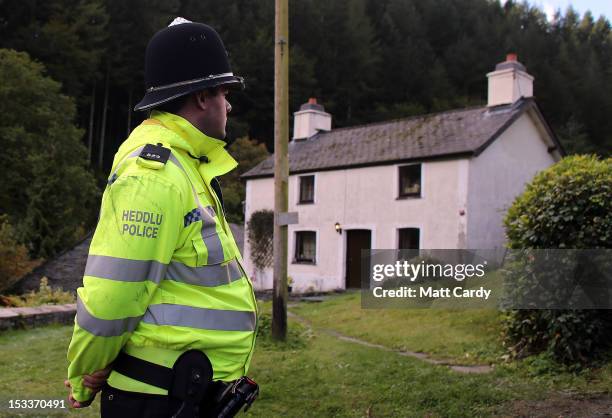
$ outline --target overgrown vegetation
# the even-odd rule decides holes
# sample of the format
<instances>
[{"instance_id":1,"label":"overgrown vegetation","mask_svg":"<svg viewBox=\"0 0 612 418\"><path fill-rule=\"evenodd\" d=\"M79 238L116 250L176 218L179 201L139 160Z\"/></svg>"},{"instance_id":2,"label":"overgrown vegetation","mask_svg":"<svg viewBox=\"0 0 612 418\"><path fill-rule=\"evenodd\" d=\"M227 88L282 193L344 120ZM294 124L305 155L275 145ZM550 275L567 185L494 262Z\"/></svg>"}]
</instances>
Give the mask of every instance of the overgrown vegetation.
<instances>
[{"instance_id":1,"label":"overgrown vegetation","mask_svg":"<svg viewBox=\"0 0 612 418\"><path fill-rule=\"evenodd\" d=\"M302 349L306 347L310 339L313 338L312 332L298 323L292 322L288 328L287 336L285 341L278 341L272 338L272 319L270 313L266 313L259 315L258 320L257 343L257 347L272 350L290 350Z\"/></svg>"},{"instance_id":2,"label":"overgrown vegetation","mask_svg":"<svg viewBox=\"0 0 612 418\"><path fill-rule=\"evenodd\" d=\"M20 277L32 268L37 262L29 259L26 247L18 242L15 232L6 215L0 215L0 293L14 284L16 279Z\"/></svg>"},{"instance_id":3,"label":"overgrown vegetation","mask_svg":"<svg viewBox=\"0 0 612 418\"><path fill-rule=\"evenodd\" d=\"M30 307L48 304L66 304L75 302L75 296L72 292L64 291L58 288L53 288L49 286L47 277L43 277L40 282L39 289L36 291L32 291L23 295L15 296L10 295L6 296L0 296L0 305L3 305L7 307Z\"/></svg>"},{"instance_id":4,"label":"overgrown vegetation","mask_svg":"<svg viewBox=\"0 0 612 418\"><path fill-rule=\"evenodd\" d=\"M612 212L609 207L612 200L612 158L601 160L594 156L576 156L566 158L550 168L538 174L511 206L505 219L506 231L511 248L532 248L536 249L559 248L589 249L612 248ZM590 363L610 345L609 335L612 330L612 315L610 310L517 310L508 312L504 332L506 343L511 354L520 357L533 354L544 353L562 364L578 366ZM520 281L529 280L529 276L520 276L516 285L531 285Z\"/></svg>"},{"instance_id":5,"label":"overgrown vegetation","mask_svg":"<svg viewBox=\"0 0 612 418\"><path fill-rule=\"evenodd\" d=\"M251 260L255 266L260 271L271 266L273 251L273 231L274 213L270 210L260 210L252 213L251 217L247 223L247 238L251 251Z\"/></svg>"}]
</instances>

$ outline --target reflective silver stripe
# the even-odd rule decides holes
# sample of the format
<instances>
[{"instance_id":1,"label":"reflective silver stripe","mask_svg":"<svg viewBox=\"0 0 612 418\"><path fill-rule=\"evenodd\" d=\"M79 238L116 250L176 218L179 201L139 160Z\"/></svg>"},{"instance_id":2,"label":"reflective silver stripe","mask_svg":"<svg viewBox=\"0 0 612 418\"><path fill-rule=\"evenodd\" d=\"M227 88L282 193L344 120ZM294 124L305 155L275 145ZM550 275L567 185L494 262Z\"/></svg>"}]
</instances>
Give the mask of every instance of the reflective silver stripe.
<instances>
[{"instance_id":1,"label":"reflective silver stripe","mask_svg":"<svg viewBox=\"0 0 612 418\"><path fill-rule=\"evenodd\" d=\"M208 251L208 264L215 264L222 263L225 259L223 251L223 247L216 229L216 224L214 218L216 215L213 208L209 206L203 208L199 206L203 220L202 219L202 225L201 234Z\"/></svg>"},{"instance_id":2,"label":"reflective silver stripe","mask_svg":"<svg viewBox=\"0 0 612 418\"><path fill-rule=\"evenodd\" d=\"M168 265L157 261L151 260L147 261L143 260L135 260L99 255L89 255L87 261L85 271L85 275L118 281L127 282L141 282L147 280L151 281L157 284L164 278Z\"/></svg>"},{"instance_id":3,"label":"reflective silver stripe","mask_svg":"<svg viewBox=\"0 0 612 418\"><path fill-rule=\"evenodd\" d=\"M213 80L219 78L233 76L233 72L227 72L229 73L224 73L212 75L209 75L205 77L194 79L178 82L160 86L149 87L146 91L151 92L180 86L187 85L209 80Z\"/></svg>"},{"instance_id":4,"label":"reflective silver stripe","mask_svg":"<svg viewBox=\"0 0 612 418\"><path fill-rule=\"evenodd\" d=\"M196 191L187 172L175 156L171 153L169 160L185 173L191 185L195 200L198 206L199 212L202 219L202 227L201 231L202 239L207 249L208 255L207 264L221 264L225 259L223 251L223 247L216 229L216 224L214 218L216 214L214 210L210 205L204 208L201 204Z\"/></svg>"},{"instance_id":5,"label":"reflective silver stripe","mask_svg":"<svg viewBox=\"0 0 612 418\"><path fill-rule=\"evenodd\" d=\"M215 265L196 267L190 267L178 262L173 262L169 265L166 278L175 281L194 285L210 287L224 285L240 279L243 275L236 260L232 260L226 265Z\"/></svg>"},{"instance_id":6,"label":"reflective silver stripe","mask_svg":"<svg viewBox=\"0 0 612 418\"><path fill-rule=\"evenodd\" d=\"M182 165L174 155L172 152L169 157L169 160L175 164L179 168L187 175L186 171L185 170ZM191 184L191 181L190 182Z\"/></svg>"},{"instance_id":7,"label":"reflective silver stripe","mask_svg":"<svg viewBox=\"0 0 612 418\"><path fill-rule=\"evenodd\" d=\"M208 206L204 208L208 211L208 212L210 216L214 218L216 215L216 213L213 207L212 206Z\"/></svg>"},{"instance_id":8,"label":"reflective silver stripe","mask_svg":"<svg viewBox=\"0 0 612 418\"><path fill-rule=\"evenodd\" d=\"M109 337L116 336L120 336L124 333L133 331L137 326L143 316L120 318L122 319L107 320L97 318L89 313L78 295L77 297L77 322L79 326L95 336Z\"/></svg>"},{"instance_id":9,"label":"reflective silver stripe","mask_svg":"<svg viewBox=\"0 0 612 418\"><path fill-rule=\"evenodd\" d=\"M158 325L164 325L179 326L202 329L230 331L252 331L255 329L256 317L255 312L245 311L220 310L194 307L172 304L158 304L156 305L150 305L143 318L143 322Z\"/></svg>"},{"instance_id":10,"label":"reflective silver stripe","mask_svg":"<svg viewBox=\"0 0 612 418\"><path fill-rule=\"evenodd\" d=\"M135 150L123 159L117 166L117 167L113 173L112 173L107 182L109 185L113 183L117 179L119 170L128 159L131 158L139 156L144 147L143 145Z\"/></svg>"}]
</instances>

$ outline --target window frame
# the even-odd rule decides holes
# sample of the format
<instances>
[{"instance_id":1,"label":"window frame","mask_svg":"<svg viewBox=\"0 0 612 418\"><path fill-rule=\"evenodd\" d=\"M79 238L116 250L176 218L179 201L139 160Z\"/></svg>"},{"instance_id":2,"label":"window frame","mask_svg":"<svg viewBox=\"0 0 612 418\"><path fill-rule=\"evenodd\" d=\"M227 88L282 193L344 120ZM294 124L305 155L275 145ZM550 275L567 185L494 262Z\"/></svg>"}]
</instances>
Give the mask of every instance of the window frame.
<instances>
[{"instance_id":1,"label":"window frame","mask_svg":"<svg viewBox=\"0 0 612 418\"><path fill-rule=\"evenodd\" d=\"M293 255L292 264L298 264L317 265L317 231L313 230L300 230L298 231L294 231L294 248ZM301 259L297 257L299 257L298 252L300 248L300 235L305 233L309 233L313 234L314 240L314 254L312 260L308 259Z\"/></svg>"},{"instance_id":2,"label":"window frame","mask_svg":"<svg viewBox=\"0 0 612 418\"><path fill-rule=\"evenodd\" d=\"M416 163L414 164L407 164L398 166L397 177L398 181L397 194L397 200L406 199L415 199L422 198L423 194L423 163ZM404 168L411 167L415 167L416 165L419 169L419 191L417 192L402 194L403 185L402 178L402 172Z\"/></svg>"},{"instance_id":3,"label":"window frame","mask_svg":"<svg viewBox=\"0 0 612 418\"><path fill-rule=\"evenodd\" d=\"M405 250L420 250L421 248L422 232L422 228L418 227L413 227L410 226L406 227L399 227L395 230L397 230L397 249L400 250L404 249ZM418 238L417 242L418 248L414 249L410 249L402 248L401 245L401 238L402 230L416 230L418 233Z\"/></svg>"},{"instance_id":4,"label":"window frame","mask_svg":"<svg viewBox=\"0 0 612 418\"><path fill-rule=\"evenodd\" d=\"M298 176L298 185L297 189L298 195L297 204L314 204L315 202L316 184L316 178L315 174L310 174L306 175L302 175ZM312 200L302 200L302 179L306 179L304 178L312 178Z\"/></svg>"}]
</instances>

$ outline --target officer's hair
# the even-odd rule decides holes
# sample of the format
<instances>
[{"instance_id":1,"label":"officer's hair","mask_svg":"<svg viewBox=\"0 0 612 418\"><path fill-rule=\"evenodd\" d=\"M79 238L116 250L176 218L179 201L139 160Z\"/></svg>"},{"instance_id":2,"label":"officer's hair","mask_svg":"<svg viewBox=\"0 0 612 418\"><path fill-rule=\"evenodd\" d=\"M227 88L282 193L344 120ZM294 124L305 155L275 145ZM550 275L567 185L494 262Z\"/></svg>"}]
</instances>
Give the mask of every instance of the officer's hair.
<instances>
[{"instance_id":1,"label":"officer's hair","mask_svg":"<svg viewBox=\"0 0 612 418\"><path fill-rule=\"evenodd\" d=\"M161 104L155 107L156 110L162 111L175 114L178 114L185 104L187 100L191 94L186 94L170 101ZM206 89L212 96L216 96L219 90L219 87L214 87Z\"/></svg>"},{"instance_id":2,"label":"officer's hair","mask_svg":"<svg viewBox=\"0 0 612 418\"><path fill-rule=\"evenodd\" d=\"M155 107L155 109L161 111L176 114L178 114L185 104L189 95L185 95L180 97L179 97L170 101L163 103Z\"/></svg>"}]
</instances>

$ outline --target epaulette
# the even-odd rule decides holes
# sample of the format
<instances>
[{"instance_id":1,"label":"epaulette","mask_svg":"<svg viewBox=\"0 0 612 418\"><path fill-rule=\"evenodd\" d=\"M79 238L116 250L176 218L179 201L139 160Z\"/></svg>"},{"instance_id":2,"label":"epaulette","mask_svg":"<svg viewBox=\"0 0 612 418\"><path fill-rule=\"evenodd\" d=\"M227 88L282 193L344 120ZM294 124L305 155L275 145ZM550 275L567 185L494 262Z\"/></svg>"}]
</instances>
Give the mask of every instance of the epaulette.
<instances>
[{"instance_id":1,"label":"epaulette","mask_svg":"<svg viewBox=\"0 0 612 418\"><path fill-rule=\"evenodd\" d=\"M136 163L142 166L153 169L160 169L164 167L170 157L171 151L170 149L165 147L160 143L156 145L150 144L146 144L139 155Z\"/></svg>"}]
</instances>

